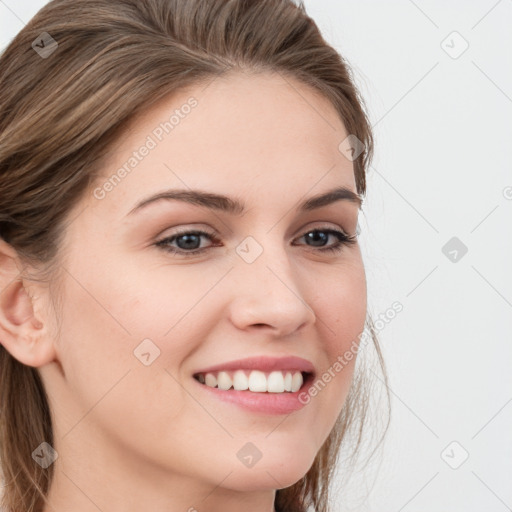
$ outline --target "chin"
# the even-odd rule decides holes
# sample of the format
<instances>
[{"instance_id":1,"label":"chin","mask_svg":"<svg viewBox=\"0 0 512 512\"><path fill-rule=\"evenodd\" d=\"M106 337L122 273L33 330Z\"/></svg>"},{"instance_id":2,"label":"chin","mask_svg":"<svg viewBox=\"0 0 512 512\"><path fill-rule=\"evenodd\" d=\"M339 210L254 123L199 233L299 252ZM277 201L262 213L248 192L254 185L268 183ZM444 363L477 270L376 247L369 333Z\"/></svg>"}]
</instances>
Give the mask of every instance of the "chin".
<instances>
[{"instance_id":1,"label":"chin","mask_svg":"<svg viewBox=\"0 0 512 512\"><path fill-rule=\"evenodd\" d=\"M241 492L245 492L269 490L282 489L290 486L294 484L304 477L310 467L291 467L285 468L284 467L271 467L265 470L262 469L258 470L254 469L245 471L237 469L228 477L222 486Z\"/></svg>"},{"instance_id":2,"label":"chin","mask_svg":"<svg viewBox=\"0 0 512 512\"><path fill-rule=\"evenodd\" d=\"M235 490L246 492L251 491L286 488L294 484L305 476L313 464L316 453L309 452L308 450L296 450L293 452L287 452L283 450L277 450L262 456L262 458L251 467L245 467L241 464L236 464L232 473L226 481L225 485Z\"/></svg>"}]
</instances>

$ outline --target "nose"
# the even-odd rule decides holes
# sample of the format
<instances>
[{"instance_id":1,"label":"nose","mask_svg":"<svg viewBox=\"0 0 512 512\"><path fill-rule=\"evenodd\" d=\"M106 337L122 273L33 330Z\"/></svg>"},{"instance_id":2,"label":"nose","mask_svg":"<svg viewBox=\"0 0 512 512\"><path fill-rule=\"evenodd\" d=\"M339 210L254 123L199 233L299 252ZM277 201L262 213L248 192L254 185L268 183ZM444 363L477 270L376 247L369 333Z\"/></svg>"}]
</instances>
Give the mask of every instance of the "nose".
<instances>
[{"instance_id":1,"label":"nose","mask_svg":"<svg viewBox=\"0 0 512 512\"><path fill-rule=\"evenodd\" d=\"M315 323L316 317L307 300L307 283L301 284L301 280L297 270L293 268L284 247L278 246L275 242L272 249L265 248L255 261L248 263L242 256L236 260L234 269L230 274L235 283L233 291L233 297L230 303L230 319L237 328L242 330L255 329L268 329L273 337L284 337L302 328Z\"/></svg>"}]
</instances>

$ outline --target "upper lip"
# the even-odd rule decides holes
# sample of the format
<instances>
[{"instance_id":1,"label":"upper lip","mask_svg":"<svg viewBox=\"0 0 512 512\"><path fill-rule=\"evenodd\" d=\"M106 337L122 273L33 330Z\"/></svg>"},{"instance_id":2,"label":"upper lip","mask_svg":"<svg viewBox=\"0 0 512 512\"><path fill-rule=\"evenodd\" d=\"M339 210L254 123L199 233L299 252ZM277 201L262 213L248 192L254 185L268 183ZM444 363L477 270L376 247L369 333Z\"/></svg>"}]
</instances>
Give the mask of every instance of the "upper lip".
<instances>
[{"instance_id":1,"label":"upper lip","mask_svg":"<svg viewBox=\"0 0 512 512\"><path fill-rule=\"evenodd\" d=\"M277 357L269 356L259 356L229 361L204 368L196 371L195 374L203 374L225 370L236 370L240 369L259 370L269 372L276 370L296 370L314 374L315 370L314 366L310 361L300 357L294 356Z\"/></svg>"}]
</instances>

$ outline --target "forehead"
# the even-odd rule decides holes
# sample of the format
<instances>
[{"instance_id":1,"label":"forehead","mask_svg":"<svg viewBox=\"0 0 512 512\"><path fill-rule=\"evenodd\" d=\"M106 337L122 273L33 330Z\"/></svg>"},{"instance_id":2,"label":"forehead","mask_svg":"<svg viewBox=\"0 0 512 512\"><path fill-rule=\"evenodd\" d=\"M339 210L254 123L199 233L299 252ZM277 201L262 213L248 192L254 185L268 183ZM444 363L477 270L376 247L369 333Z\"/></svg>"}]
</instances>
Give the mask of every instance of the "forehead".
<instances>
[{"instance_id":1,"label":"forehead","mask_svg":"<svg viewBox=\"0 0 512 512\"><path fill-rule=\"evenodd\" d=\"M286 195L303 195L316 186L315 192L340 185L356 190L352 163L341 154L338 148L347 135L343 122L330 102L317 91L288 76L267 73L249 74L239 72L212 79L207 83L181 90L158 101L127 125L125 132L113 147L100 179L95 186L112 182L103 204L119 214L127 212L140 197L167 188L201 188L216 193L228 194L231 190L247 197L264 194L277 200Z\"/></svg>"}]
</instances>

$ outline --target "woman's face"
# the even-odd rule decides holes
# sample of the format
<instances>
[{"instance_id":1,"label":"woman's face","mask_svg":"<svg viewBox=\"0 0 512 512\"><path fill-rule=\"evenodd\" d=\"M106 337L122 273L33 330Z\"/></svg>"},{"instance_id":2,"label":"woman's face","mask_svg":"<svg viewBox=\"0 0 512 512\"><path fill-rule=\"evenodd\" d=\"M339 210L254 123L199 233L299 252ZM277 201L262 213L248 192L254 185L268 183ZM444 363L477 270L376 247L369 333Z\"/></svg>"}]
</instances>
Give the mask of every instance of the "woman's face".
<instances>
[{"instance_id":1,"label":"woman's face","mask_svg":"<svg viewBox=\"0 0 512 512\"><path fill-rule=\"evenodd\" d=\"M40 368L54 413L55 445L64 471L81 471L76 460L108 466L111 480L117 471L133 471L139 486L160 485L172 476L185 487L192 481L212 488L250 491L291 486L307 472L341 411L352 379L354 358L342 367L335 365L363 331L366 314L366 279L358 243L327 251L339 241L329 230L356 235L359 203L343 198L308 209L299 208L306 200L340 187L356 192L353 164L338 148L348 134L330 102L295 80L267 74L249 76L239 72L170 96L145 111L112 151L102 177L70 214L63 249L64 275L59 337L55 341L58 362ZM253 386L271 385L273 392L213 389L193 376L212 367L228 369L227 375L211 372L223 385L240 368ZM210 200L213 206L176 199L161 199L136 208L146 198L168 191L198 192L230 198ZM306 359L315 377L296 392L277 392L294 372L309 369L290 357ZM330 368L330 376L312 397L306 391ZM243 212L226 207L236 201L242 204ZM247 358L266 358L247 363L235 363ZM237 372L237 385L243 385L245 379ZM193 235L190 231L205 231L208 235ZM298 376L293 379L293 387L301 385Z\"/></svg>"}]
</instances>

